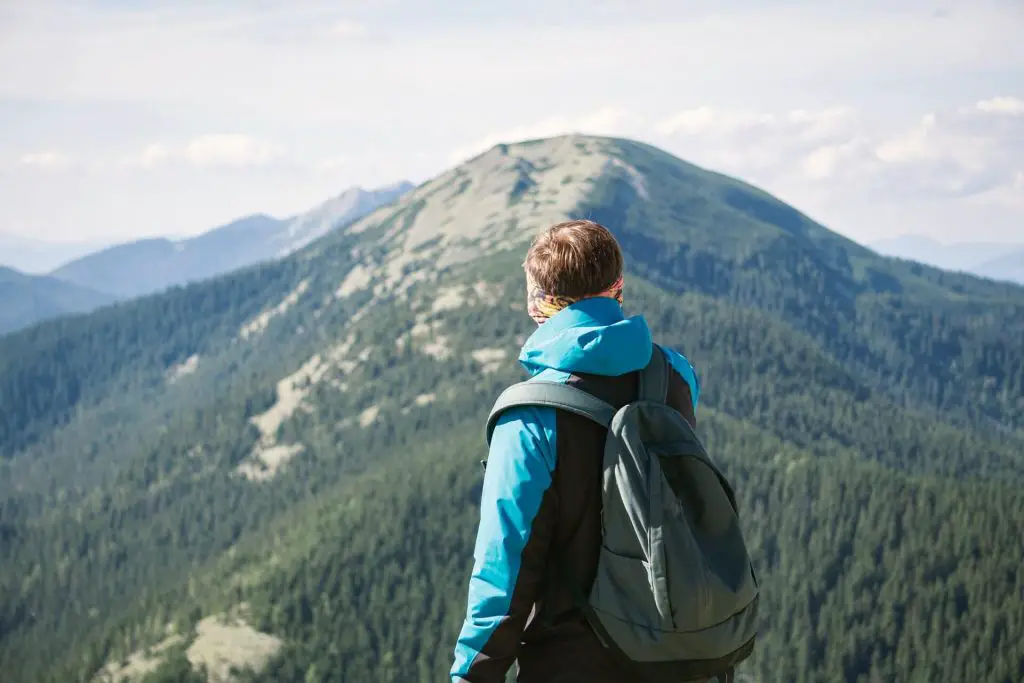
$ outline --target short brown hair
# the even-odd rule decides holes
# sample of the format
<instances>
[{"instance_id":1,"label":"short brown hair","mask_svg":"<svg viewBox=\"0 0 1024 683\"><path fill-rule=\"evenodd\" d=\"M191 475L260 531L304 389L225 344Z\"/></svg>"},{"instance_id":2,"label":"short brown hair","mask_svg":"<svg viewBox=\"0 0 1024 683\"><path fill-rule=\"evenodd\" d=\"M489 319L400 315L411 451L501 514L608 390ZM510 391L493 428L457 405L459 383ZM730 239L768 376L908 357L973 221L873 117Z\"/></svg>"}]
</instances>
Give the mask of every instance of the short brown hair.
<instances>
[{"instance_id":1,"label":"short brown hair","mask_svg":"<svg viewBox=\"0 0 1024 683\"><path fill-rule=\"evenodd\" d=\"M574 220L555 224L537 236L529 249L523 266L530 278L544 291L553 295L569 297L581 297L598 294L613 284L623 273L623 257L617 241L607 228L591 220Z\"/></svg>"}]
</instances>

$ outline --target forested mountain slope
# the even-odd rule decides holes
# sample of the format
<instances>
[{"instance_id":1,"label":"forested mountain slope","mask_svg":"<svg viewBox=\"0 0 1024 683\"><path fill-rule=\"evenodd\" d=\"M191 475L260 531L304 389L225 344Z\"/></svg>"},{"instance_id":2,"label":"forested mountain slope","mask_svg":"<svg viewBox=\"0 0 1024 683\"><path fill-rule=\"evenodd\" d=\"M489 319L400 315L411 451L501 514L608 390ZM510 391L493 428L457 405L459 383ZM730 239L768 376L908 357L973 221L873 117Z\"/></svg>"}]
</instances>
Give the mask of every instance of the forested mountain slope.
<instances>
[{"instance_id":1,"label":"forested mountain slope","mask_svg":"<svg viewBox=\"0 0 1024 683\"><path fill-rule=\"evenodd\" d=\"M53 321L0 341L0 595L0 667L18 681L90 680L100 669L170 682L211 661L206 633L229 613L263 634L264 654L240 677L266 681L435 680L445 675L464 604L481 471L483 417L501 388L522 376L513 359L533 326L523 306L522 254L533 232L568 216L589 216L611 227L627 251L626 312L645 314L659 339L691 357L704 384L698 427L737 484L748 536L765 583L764 642L744 672L764 681L953 680L1016 681L1024 674L1023 538L1024 289L885 259L830 232L756 189L685 163L649 146L623 140L570 136L494 148L286 258L77 318ZM158 655L128 657L145 645L159 645Z\"/></svg>"}]
</instances>

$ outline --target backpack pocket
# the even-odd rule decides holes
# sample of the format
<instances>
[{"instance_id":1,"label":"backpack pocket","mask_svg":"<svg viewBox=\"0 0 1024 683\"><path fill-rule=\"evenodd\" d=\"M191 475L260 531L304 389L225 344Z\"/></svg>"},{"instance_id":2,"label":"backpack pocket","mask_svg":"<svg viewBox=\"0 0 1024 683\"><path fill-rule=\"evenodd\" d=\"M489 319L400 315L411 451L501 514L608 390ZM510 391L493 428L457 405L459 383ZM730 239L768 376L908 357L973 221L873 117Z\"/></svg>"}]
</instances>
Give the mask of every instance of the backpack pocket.
<instances>
[{"instance_id":1,"label":"backpack pocket","mask_svg":"<svg viewBox=\"0 0 1024 683\"><path fill-rule=\"evenodd\" d=\"M738 517L717 473L700 457L682 456L664 458L664 474L660 483L663 494L662 514L664 518L661 537L668 568L668 589L675 623L679 632L691 632L709 628L727 620L748 606L757 594L746 547L740 530Z\"/></svg>"},{"instance_id":2,"label":"backpack pocket","mask_svg":"<svg viewBox=\"0 0 1024 683\"><path fill-rule=\"evenodd\" d=\"M645 558L622 555L609 550L605 545L601 547L597 573L591 590L590 601L596 611L601 612L603 617L614 619L634 630L639 640L657 639L656 633L662 630L658 618L658 610L650 580L651 565Z\"/></svg>"}]
</instances>

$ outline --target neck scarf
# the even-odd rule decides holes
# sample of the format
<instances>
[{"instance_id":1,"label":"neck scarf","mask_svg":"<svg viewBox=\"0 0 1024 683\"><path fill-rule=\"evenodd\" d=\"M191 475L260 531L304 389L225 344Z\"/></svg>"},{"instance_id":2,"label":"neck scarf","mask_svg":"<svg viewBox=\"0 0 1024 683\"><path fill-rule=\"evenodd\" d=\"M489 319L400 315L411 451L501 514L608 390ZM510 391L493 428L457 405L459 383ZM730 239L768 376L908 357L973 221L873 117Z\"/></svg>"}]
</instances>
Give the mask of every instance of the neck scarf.
<instances>
[{"instance_id":1,"label":"neck scarf","mask_svg":"<svg viewBox=\"0 0 1024 683\"><path fill-rule=\"evenodd\" d=\"M528 275L527 282L528 295L527 300L528 313L538 326L565 308L583 299L603 297L613 298L621 305L623 301L623 289L624 281L622 275L610 286L605 290L597 294L575 297L559 296L545 292L532 281Z\"/></svg>"}]
</instances>

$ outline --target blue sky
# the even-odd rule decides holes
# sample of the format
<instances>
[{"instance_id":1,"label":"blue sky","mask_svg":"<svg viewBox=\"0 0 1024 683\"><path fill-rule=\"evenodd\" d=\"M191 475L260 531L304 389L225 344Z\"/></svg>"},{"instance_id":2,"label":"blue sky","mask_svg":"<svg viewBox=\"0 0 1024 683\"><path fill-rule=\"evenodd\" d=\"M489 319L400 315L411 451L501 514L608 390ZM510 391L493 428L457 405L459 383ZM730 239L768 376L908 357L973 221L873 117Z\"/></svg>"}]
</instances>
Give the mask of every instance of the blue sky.
<instances>
[{"instance_id":1,"label":"blue sky","mask_svg":"<svg viewBox=\"0 0 1024 683\"><path fill-rule=\"evenodd\" d=\"M514 3L389 0L210 2L33 2L0 1L0 233L62 241L116 241L154 235L191 235L249 213L295 214L355 184L371 187L406 178L418 183L492 144L571 131L627 136L655 144L683 158L757 183L841 233L864 242L909 231L944 239L1024 241L1024 4L1018 0L810 2L725 2L666 0L530 0Z\"/></svg>"}]
</instances>

